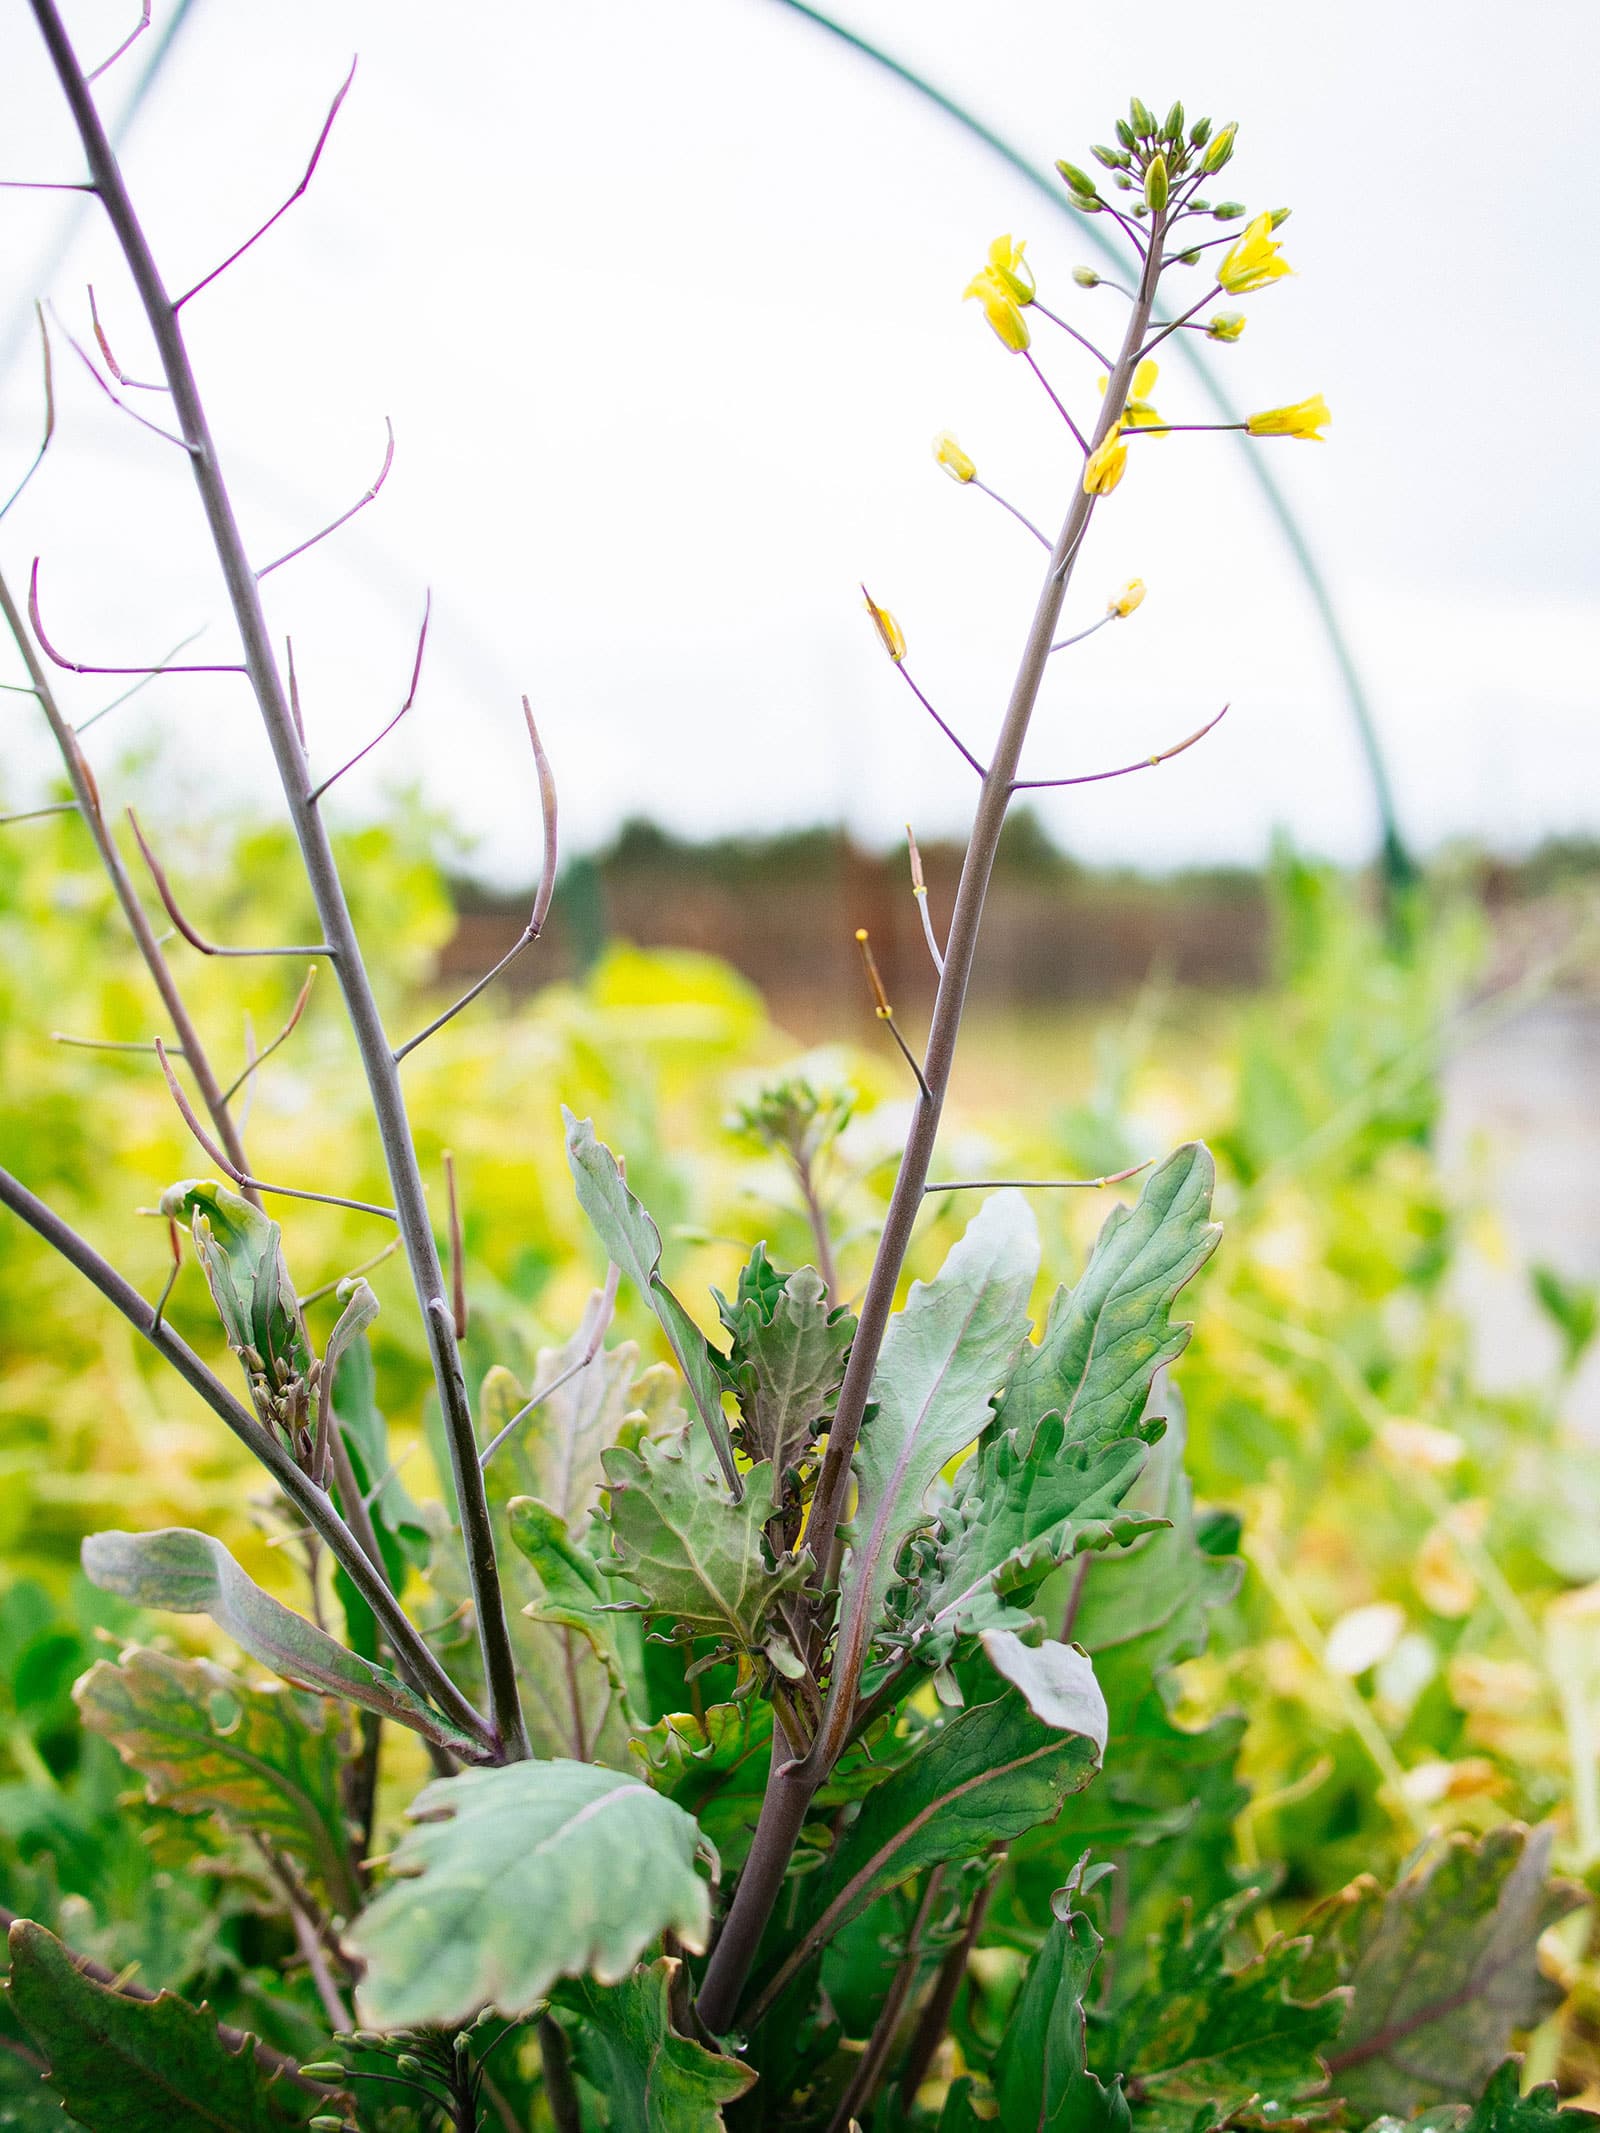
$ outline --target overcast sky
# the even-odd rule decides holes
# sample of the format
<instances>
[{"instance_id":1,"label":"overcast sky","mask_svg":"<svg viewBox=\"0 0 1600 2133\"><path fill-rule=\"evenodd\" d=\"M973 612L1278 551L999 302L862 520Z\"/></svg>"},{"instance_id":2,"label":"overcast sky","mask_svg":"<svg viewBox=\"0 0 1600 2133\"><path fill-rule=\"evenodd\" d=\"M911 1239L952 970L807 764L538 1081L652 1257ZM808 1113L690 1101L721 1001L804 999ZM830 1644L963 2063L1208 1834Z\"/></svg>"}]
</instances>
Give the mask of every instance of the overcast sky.
<instances>
[{"instance_id":1,"label":"overcast sky","mask_svg":"<svg viewBox=\"0 0 1600 2133\"><path fill-rule=\"evenodd\" d=\"M972 778L885 663L859 607L860 578L900 616L920 682L981 751L994 730L1038 586L1038 553L1026 533L933 467L931 433L952 426L991 481L1053 530L1070 494L1076 452L1023 363L1006 355L960 292L995 233L1026 235L1046 298L1102 340L1117 334L1121 299L1071 286L1086 245L1073 226L947 120L773 0L498 0L446 9L419 0L199 0L127 145L126 166L169 282L197 280L291 189L352 53L361 64L311 192L185 319L249 538L271 556L361 494L395 422L396 467L378 504L269 585L273 624L294 635L316 761L331 768L399 704L426 587L435 619L416 713L340 791L352 815L408 776L475 833L486 868L529 872L533 800L516 700L531 693L560 779L569 839L592 844L633 811L697 832L841 819L885 841L909 815L932 835L964 824ZM843 13L1047 163L1108 135L1130 92L1241 121L1226 190L1256 206L1293 204L1283 243L1297 276L1245 301L1247 336L1214 358L1246 407L1326 393L1336 418L1327 444L1266 444L1337 595L1370 685L1408 830L1422 844L1464 832L1503 848L1600 825L1592 172L1600 14L1589 0L1356 0L1314 11L1262 0L1146 0L1133 12L1028 0L844 0ZM1141 613L1057 662L1030 745L1036 775L1099 768L1172 742L1230 701L1219 733L1173 765L1051 803L1051 827L1081 856L1156 864L1256 856L1279 823L1310 845L1353 858L1371 848L1373 809L1323 638L1232 439L1184 436L1148 445L1095 521L1073 598L1085 621L1131 573L1151 586ZM230 657L224 606L181 455L110 409L63 345L59 437L46 471L0 532L0 560L15 579L42 553L45 625L72 656L131 664L208 621L207 656ZM91 279L122 367L148 377L152 359L125 276L93 211L59 257L67 195L0 193L0 328L38 292L83 334ZM96 760L159 727L208 792L267 796L266 753L241 683L171 678L95 729ZM76 177L79 163L23 0L5 0L0 55L4 176ZM27 348L0 380L0 449L20 472L37 425L36 355ZM25 700L2 697L6 798L27 800L49 768ZM1061 392L1091 409L1095 369L1042 324L1038 348ZM86 59L116 43L133 8L73 0L68 15ZM1167 363L1159 402L1171 420L1207 412L1184 367ZM88 716L109 685L62 678L73 715ZM99 87L114 112L142 58L140 46Z\"/></svg>"}]
</instances>

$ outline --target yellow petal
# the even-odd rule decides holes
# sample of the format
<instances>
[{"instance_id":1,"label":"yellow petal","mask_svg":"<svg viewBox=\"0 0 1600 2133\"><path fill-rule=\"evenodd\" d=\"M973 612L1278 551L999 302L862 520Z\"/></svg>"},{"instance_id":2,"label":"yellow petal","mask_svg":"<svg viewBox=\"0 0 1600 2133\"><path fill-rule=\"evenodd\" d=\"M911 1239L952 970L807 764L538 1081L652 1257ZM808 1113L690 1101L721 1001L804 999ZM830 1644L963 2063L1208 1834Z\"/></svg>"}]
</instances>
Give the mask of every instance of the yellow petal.
<instances>
[{"instance_id":1,"label":"yellow petal","mask_svg":"<svg viewBox=\"0 0 1600 2133\"><path fill-rule=\"evenodd\" d=\"M1135 578L1127 582L1109 603L1107 613L1125 619L1141 605L1147 595L1145 581Z\"/></svg>"},{"instance_id":2,"label":"yellow petal","mask_svg":"<svg viewBox=\"0 0 1600 2133\"><path fill-rule=\"evenodd\" d=\"M863 584L861 588L867 609L882 644L893 662L900 665L905 658L906 644L903 632L891 612L875 604Z\"/></svg>"},{"instance_id":3,"label":"yellow petal","mask_svg":"<svg viewBox=\"0 0 1600 2133\"><path fill-rule=\"evenodd\" d=\"M1145 401L1153 391L1159 377L1159 365L1152 359L1146 358L1137 366L1132 382L1131 397Z\"/></svg>"},{"instance_id":4,"label":"yellow petal","mask_svg":"<svg viewBox=\"0 0 1600 2133\"><path fill-rule=\"evenodd\" d=\"M1090 456L1085 465L1082 485L1085 493L1092 495L1108 495L1120 482L1126 467L1127 448L1120 440L1120 423Z\"/></svg>"}]
</instances>

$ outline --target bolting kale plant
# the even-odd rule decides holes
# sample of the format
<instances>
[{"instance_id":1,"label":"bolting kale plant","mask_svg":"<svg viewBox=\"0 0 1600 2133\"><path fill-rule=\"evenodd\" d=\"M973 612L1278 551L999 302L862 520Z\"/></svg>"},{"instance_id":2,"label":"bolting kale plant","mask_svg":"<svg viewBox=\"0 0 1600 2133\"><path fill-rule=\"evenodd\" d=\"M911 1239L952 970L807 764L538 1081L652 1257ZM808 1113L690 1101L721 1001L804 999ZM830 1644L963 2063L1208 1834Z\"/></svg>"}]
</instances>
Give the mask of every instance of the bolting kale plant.
<instances>
[{"instance_id":1,"label":"bolting kale plant","mask_svg":"<svg viewBox=\"0 0 1600 2133\"><path fill-rule=\"evenodd\" d=\"M1203 197L1233 158L1236 129L1133 103L1092 175L1059 165L1072 205L1111 218L1127 243L1127 285L1080 269L1079 326L1044 307L1020 242L1001 237L966 293L1038 378L1076 453L1056 535L1042 535L1038 597L993 747L980 757L922 694L893 615L867 600L882 647L975 776L977 799L953 913L940 941L913 848L913 876L939 989L920 1053L897 1026L863 934L867 979L916 1090L886 1218L858 1301L840 1295L825 1176L848 1102L790 1079L748 1106L744 1127L788 1162L815 1234L817 1267L777 1267L757 1244L709 1334L664 1279L661 1233L591 1120L567 1118L572 1183L610 1268L580 1328L523 1386L503 1367L467 1385L460 1224L438 1245L402 1089L405 1059L496 975L402 1042L382 1022L320 804L339 772L319 774L263 609L264 566L247 549L191 366L182 315L216 276L173 296L147 240L55 0L29 0L157 351L171 438L187 457L236 620L239 660L268 733L321 931L310 946L219 947L194 928L138 825L138 849L172 927L201 954L311 956L330 963L364 1067L391 1187L382 1207L259 1178L114 835L99 785L48 676L66 657L0 580L0 605L168 1019L157 1063L212 1172L164 1191L175 1269L187 1235L241 1376L230 1388L124 1277L19 1179L0 1172L0 1198L82 1272L262 1462L311 1569L305 1613L281 1604L204 1532L97 1533L82 1551L89 1578L147 1609L203 1615L286 1691L236 1668L131 1645L80 1680L78 1706L160 1804L253 1842L319 1999L323 2048L289 2056L171 1994L106 1971L27 1919L10 1921L10 2042L80 2128L514 2128L710 2133L710 2129L1250 2129L1424 2122L1488 2133L1549 2133L1553 2091L1521 2096L1506 2048L1551 2002L1535 1943L1575 1899L1547 1879L1548 1835L1512 1829L1424 1853L1393 1891L1361 1881L1283 1938L1232 1863L1241 1719L1179 1723L1176 1678L1239 1583L1235 1521L1196 1513L1184 1472L1176 1296L1216 1246L1210 1156L1192 1144L1154 1165L1033 1328L1040 1250L1027 1192L1124 1181L934 1179L932 1172L992 865L1015 794L1153 768L1211 729L1119 768L1042 777L1024 752L1051 657L1140 606L1136 580L1087 625L1063 623L1092 521L1157 433L1201 427L1156 413L1157 348L1180 332L1233 342L1244 320L1216 303L1282 277L1282 216ZM358 1271L319 1342L276 1208L310 1198L357 1206L394 1227L413 1279L452 1501L419 1508L391 1470L367 1341L377 1301ZM928 1195L972 1192L977 1212L933 1279L901 1289L913 1229ZM399 1728L418 1737L434 1769L380 1858L378 1781ZM1033 353L1040 320L1105 372L1077 417ZM671 1366L606 1341L619 1282L649 1305ZM539 939L556 877L555 787L529 713L546 832L543 883L515 955ZM1320 397L1249 417L1252 436L1316 438L1329 418ZM983 491L973 460L947 435L935 455L956 483ZM125 384L96 315L107 391Z\"/></svg>"}]
</instances>

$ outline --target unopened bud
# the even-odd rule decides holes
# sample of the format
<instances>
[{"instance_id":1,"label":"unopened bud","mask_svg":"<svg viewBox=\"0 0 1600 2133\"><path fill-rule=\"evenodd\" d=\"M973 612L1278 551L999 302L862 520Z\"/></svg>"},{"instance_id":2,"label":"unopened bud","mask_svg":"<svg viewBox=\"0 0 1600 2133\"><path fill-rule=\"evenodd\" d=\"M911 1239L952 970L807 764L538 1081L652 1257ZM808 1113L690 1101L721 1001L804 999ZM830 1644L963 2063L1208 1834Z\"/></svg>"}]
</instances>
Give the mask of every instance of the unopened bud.
<instances>
[{"instance_id":1,"label":"unopened bud","mask_svg":"<svg viewBox=\"0 0 1600 2133\"><path fill-rule=\"evenodd\" d=\"M331 2081L342 2079L348 2071L343 2063L336 2060L308 2062L299 2068L300 2075L305 2078L314 2080Z\"/></svg>"},{"instance_id":2,"label":"unopened bud","mask_svg":"<svg viewBox=\"0 0 1600 2133\"><path fill-rule=\"evenodd\" d=\"M1146 586L1144 580L1136 578L1127 582L1108 604L1107 613L1125 619L1141 605L1146 596Z\"/></svg>"},{"instance_id":3,"label":"unopened bud","mask_svg":"<svg viewBox=\"0 0 1600 2133\"><path fill-rule=\"evenodd\" d=\"M1131 150L1136 146L1136 137L1132 129L1125 120L1119 118L1115 122L1115 130L1119 141L1126 149Z\"/></svg>"},{"instance_id":4,"label":"unopened bud","mask_svg":"<svg viewBox=\"0 0 1600 2133\"><path fill-rule=\"evenodd\" d=\"M1237 123L1231 122L1219 132L1206 149L1202 166L1207 174L1218 172L1231 158L1237 131Z\"/></svg>"},{"instance_id":5,"label":"unopened bud","mask_svg":"<svg viewBox=\"0 0 1600 2133\"><path fill-rule=\"evenodd\" d=\"M951 432L944 431L937 434L933 441L933 451L937 462L957 483L964 484L971 482L976 474L976 465Z\"/></svg>"},{"instance_id":6,"label":"unopened bud","mask_svg":"<svg viewBox=\"0 0 1600 2133\"><path fill-rule=\"evenodd\" d=\"M1107 170L1126 168L1129 158L1125 151L1096 143L1091 151L1096 160Z\"/></svg>"},{"instance_id":7,"label":"unopened bud","mask_svg":"<svg viewBox=\"0 0 1600 2133\"><path fill-rule=\"evenodd\" d=\"M1134 181L1132 177L1124 173L1118 173L1114 176L1113 183L1118 190L1126 192L1134 189Z\"/></svg>"},{"instance_id":8,"label":"unopened bud","mask_svg":"<svg viewBox=\"0 0 1600 2133\"><path fill-rule=\"evenodd\" d=\"M1155 130L1153 115L1138 96L1130 99L1130 118L1136 135L1145 136L1153 134Z\"/></svg>"},{"instance_id":9,"label":"unopened bud","mask_svg":"<svg viewBox=\"0 0 1600 2133\"><path fill-rule=\"evenodd\" d=\"M1175 101L1168 113L1162 129L1163 137L1179 143L1184 135L1185 115L1181 101Z\"/></svg>"},{"instance_id":10,"label":"unopened bud","mask_svg":"<svg viewBox=\"0 0 1600 2133\"><path fill-rule=\"evenodd\" d=\"M343 2117L330 2114L318 2114L309 2119L309 2127L315 2129L315 2133L350 2133L350 2122Z\"/></svg>"},{"instance_id":11,"label":"unopened bud","mask_svg":"<svg viewBox=\"0 0 1600 2133\"><path fill-rule=\"evenodd\" d=\"M1237 342L1245 328L1246 319L1244 314L1237 312L1218 312L1206 323L1205 330L1208 336L1216 340L1227 342Z\"/></svg>"},{"instance_id":12,"label":"unopened bud","mask_svg":"<svg viewBox=\"0 0 1600 2133\"><path fill-rule=\"evenodd\" d=\"M1090 289L1100 285L1102 277L1094 270L1084 265L1072 269L1072 281L1081 288Z\"/></svg>"},{"instance_id":13,"label":"unopened bud","mask_svg":"<svg viewBox=\"0 0 1600 2133\"><path fill-rule=\"evenodd\" d=\"M1199 263L1201 255L1199 249L1192 249L1177 255L1178 263L1191 266Z\"/></svg>"},{"instance_id":14,"label":"unopened bud","mask_svg":"<svg viewBox=\"0 0 1600 2133\"><path fill-rule=\"evenodd\" d=\"M1230 200L1220 203L1210 210L1214 219L1221 221L1230 221L1239 219L1245 215L1247 211L1245 204Z\"/></svg>"},{"instance_id":15,"label":"unopened bud","mask_svg":"<svg viewBox=\"0 0 1600 2133\"><path fill-rule=\"evenodd\" d=\"M1063 159L1058 159L1055 168L1075 194L1093 196L1096 190L1095 180L1080 168Z\"/></svg>"},{"instance_id":16,"label":"unopened bud","mask_svg":"<svg viewBox=\"0 0 1600 2133\"><path fill-rule=\"evenodd\" d=\"M400 2053L394 2062L398 2073L414 2077L425 2075L426 2070L421 2061L412 2054Z\"/></svg>"},{"instance_id":17,"label":"unopened bud","mask_svg":"<svg viewBox=\"0 0 1600 2133\"><path fill-rule=\"evenodd\" d=\"M1144 190L1146 203L1153 212L1158 212L1165 208L1169 195L1169 173L1165 155L1158 151L1146 168Z\"/></svg>"},{"instance_id":18,"label":"unopened bud","mask_svg":"<svg viewBox=\"0 0 1600 2133\"><path fill-rule=\"evenodd\" d=\"M1203 117L1196 121L1190 130L1190 144L1197 148L1204 146L1211 133L1211 122L1209 117Z\"/></svg>"},{"instance_id":19,"label":"unopened bud","mask_svg":"<svg viewBox=\"0 0 1600 2133\"><path fill-rule=\"evenodd\" d=\"M1282 226L1291 216L1292 210L1287 207L1271 210L1271 228L1275 230Z\"/></svg>"}]
</instances>

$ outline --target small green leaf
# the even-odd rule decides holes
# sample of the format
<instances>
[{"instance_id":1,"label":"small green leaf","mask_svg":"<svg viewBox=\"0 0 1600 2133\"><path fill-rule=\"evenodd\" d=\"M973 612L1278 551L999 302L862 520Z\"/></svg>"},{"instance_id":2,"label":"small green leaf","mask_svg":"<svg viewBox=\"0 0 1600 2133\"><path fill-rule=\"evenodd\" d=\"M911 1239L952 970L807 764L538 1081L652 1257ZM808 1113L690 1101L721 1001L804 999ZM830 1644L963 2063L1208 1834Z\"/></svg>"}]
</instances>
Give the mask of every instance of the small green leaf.
<instances>
[{"instance_id":1,"label":"small green leaf","mask_svg":"<svg viewBox=\"0 0 1600 2133\"><path fill-rule=\"evenodd\" d=\"M253 1351L259 1362L245 1361L248 1377L265 1376L275 1389L283 1372L302 1381L309 1377L312 1355L295 1291L282 1250L280 1226L240 1194L213 1180L188 1180L168 1188L160 1198L161 1213L177 1220L188 1219L198 1256L230 1346L238 1353Z\"/></svg>"},{"instance_id":2,"label":"small green leaf","mask_svg":"<svg viewBox=\"0 0 1600 2133\"><path fill-rule=\"evenodd\" d=\"M1542 1932L1585 1900L1579 1888L1547 1879L1553 1832L1548 1824L1533 1832L1509 1824L1477 1840L1454 1834L1422 1860L1388 1893L1366 1875L1321 1905L1303 1922L1316 1947L1316 1974L1324 1986L1349 1985L1351 2001L1328 2060L1334 2086L1356 2112L1402 2114L1475 2098L1504 2054L1513 2031L1531 2029L1560 2002L1561 1992L1540 1970L1536 1948Z\"/></svg>"},{"instance_id":3,"label":"small green leaf","mask_svg":"<svg viewBox=\"0 0 1600 2133\"><path fill-rule=\"evenodd\" d=\"M333 1708L282 1689L253 1687L210 1662L132 1647L116 1663L97 1661L73 1691L85 1725L111 1742L124 1762L143 1776L149 1801L183 1814L213 1813L233 1830L269 1839L302 1864L342 1915L352 1915L359 1900L340 1798L342 1743Z\"/></svg>"},{"instance_id":4,"label":"small green leaf","mask_svg":"<svg viewBox=\"0 0 1600 2133\"><path fill-rule=\"evenodd\" d=\"M513 1543L526 1561L539 1588L539 1596L522 1610L531 1619L578 1632L605 1668L626 1713L630 1692L623 1655L619 1648L613 1588L583 1542L572 1538L561 1515L536 1499L517 1496L507 1505L507 1520Z\"/></svg>"},{"instance_id":5,"label":"small green leaf","mask_svg":"<svg viewBox=\"0 0 1600 2133\"><path fill-rule=\"evenodd\" d=\"M582 1538L603 1486L602 1455L633 1429L658 1434L665 1425L668 1395L680 1382L668 1364L653 1365L639 1374L637 1345L631 1341L600 1350L586 1366L578 1368L586 1337L581 1327L564 1346L538 1351L531 1384L525 1393L516 1377L501 1365L491 1369L483 1380L479 1408L483 1442L491 1441L541 1387L563 1380L499 1449L485 1471L492 1501L528 1495L552 1507L575 1538Z\"/></svg>"},{"instance_id":6,"label":"small green leaf","mask_svg":"<svg viewBox=\"0 0 1600 2133\"><path fill-rule=\"evenodd\" d=\"M769 1562L764 1528L772 1513L773 1470L767 1463L749 1471L743 1501L732 1503L711 1473L696 1463L689 1431L663 1444L643 1439L635 1453L617 1447L604 1456L609 1489L609 1523L616 1564L601 1563L638 1589L645 1612L671 1619L684 1636L715 1635L740 1653L759 1654L770 1640L773 1611L782 1596L805 1585L810 1559L788 1554Z\"/></svg>"},{"instance_id":7,"label":"small green leaf","mask_svg":"<svg viewBox=\"0 0 1600 2133\"><path fill-rule=\"evenodd\" d=\"M718 1295L719 1310L733 1341L724 1372L740 1403L739 1446L752 1463L769 1461L781 1479L826 1429L842 1378L857 1321L845 1308L830 1309L821 1275L805 1266L782 1280L766 1260L764 1247L759 1245L741 1276L737 1299L732 1307Z\"/></svg>"},{"instance_id":8,"label":"small green leaf","mask_svg":"<svg viewBox=\"0 0 1600 2133\"><path fill-rule=\"evenodd\" d=\"M1520 2061L1507 2057L1495 2070L1470 2113L1462 2112L1458 2133L1593 2133L1600 2120L1594 2113L1572 2106L1563 2107L1555 2083L1543 2083L1522 2094L1519 2079ZM1438 2125L1443 2114L1430 2118L1430 2124Z\"/></svg>"},{"instance_id":9,"label":"small green leaf","mask_svg":"<svg viewBox=\"0 0 1600 2133\"><path fill-rule=\"evenodd\" d=\"M216 2018L205 2005L197 2008L166 1991L150 2002L126 1997L84 1976L60 1941L32 1922L20 1921L10 1931L10 1998L15 2011L49 2062L49 2083L86 2133L282 2133L285 2127L304 2123L306 2098L296 2097L264 2071L250 2047L231 2052L219 2037Z\"/></svg>"},{"instance_id":10,"label":"small green leaf","mask_svg":"<svg viewBox=\"0 0 1600 2133\"><path fill-rule=\"evenodd\" d=\"M219 1541L190 1529L172 1528L139 1535L110 1531L88 1536L81 1546L82 1565L91 1583L145 1607L184 1614L206 1613L252 1656L278 1674L393 1719L475 1762L484 1754L480 1745L427 1705L395 1675L353 1653L256 1586Z\"/></svg>"},{"instance_id":11,"label":"small green leaf","mask_svg":"<svg viewBox=\"0 0 1600 2133\"><path fill-rule=\"evenodd\" d=\"M1087 1917L1071 1908L1070 1896L1064 1890L1057 1901L1055 1920L1028 1971L1020 1997L1007 2024L995 2062L994 2077L1004 2126L1034 2129L1034 2133L1128 2133L1131 2122L1128 2104L1116 2077L1105 2085L1088 2069L1085 2045L1085 1997L1102 1945Z\"/></svg>"},{"instance_id":12,"label":"small green leaf","mask_svg":"<svg viewBox=\"0 0 1600 2133\"><path fill-rule=\"evenodd\" d=\"M1029 1605L1050 1571L1080 1555L1124 1546L1162 1524L1157 1514L1117 1508L1144 1467L1149 1450L1142 1436L1125 1437L1092 1449L1067 1443L1063 1418L1048 1414L1039 1424L1025 1453L1014 1429L986 1430L974 1458L961 1470L953 1502L946 1513L935 1567L906 1632L917 1657L929 1665L947 1658L958 1641L988 1627L1024 1628L1030 1619Z\"/></svg>"},{"instance_id":13,"label":"small green leaf","mask_svg":"<svg viewBox=\"0 0 1600 2133\"><path fill-rule=\"evenodd\" d=\"M577 2069L605 2100L609 2133L721 2133L724 2123L720 2106L744 2094L756 2081L756 2070L680 2034L673 2023L671 2002L681 1966L674 1958L664 1957L617 1983L603 1986L586 1981L561 1987L557 2003L578 2015Z\"/></svg>"},{"instance_id":14,"label":"small green leaf","mask_svg":"<svg viewBox=\"0 0 1600 2133\"><path fill-rule=\"evenodd\" d=\"M691 1951L704 1951L710 1922L709 1890L694 1868L705 1841L690 1815L637 1780L592 1765L554 1761L518 1763L441 1780L426 1787L409 1810L417 1824L404 1834L393 1856L391 1879L346 1935L347 1946L368 1965L358 1994L364 2020L381 2029L459 2023L487 2004L512 2017L527 2013L560 1978L587 1975L602 1983L618 1983L660 1934L670 1931Z\"/></svg>"},{"instance_id":15,"label":"small green leaf","mask_svg":"<svg viewBox=\"0 0 1600 2133\"><path fill-rule=\"evenodd\" d=\"M689 1387L731 1493L737 1499L741 1492L728 1425L721 1406L722 1386L718 1368L706 1339L660 1277L661 1239L654 1221L626 1184L613 1152L596 1138L591 1120L580 1121L564 1107L567 1153L578 1199L613 1263L632 1279L661 1325Z\"/></svg>"},{"instance_id":16,"label":"small green leaf","mask_svg":"<svg viewBox=\"0 0 1600 2133\"><path fill-rule=\"evenodd\" d=\"M871 1389L875 1406L862 1431L854 1460L859 1490L851 1555L842 1587L838 1666L865 1652L884 1611L900 1548L929 1518L926 1495L941 1468L976 1438L1027 1334L1026 1305L1038 1265L1038 1241L1033 1216L1021 1194L1007 1191L988 1198L931 1283L914 1283L904 1309L889 1322Z\"/></svg>"},{"instance_id":17,"label":"small green leaf","mask_svg":"<svg viewBox=\"0 0 1600 2133\"><path fill-rule=\"evenodd\" d=\"M1241 1916L1257 1898L1248 1890L1192 1922L1187 1904L1167 1919L1150 1953L1148 1973L1139 1992L1125 2002L1112 2020L1096 2024L1092 2053L1097 2068L1124 2076L1137 2127L1153 2133L1191 2133L1197 2123L1218 2127L1249 2106L1257 2124L1293 2114L1292 2107L1309 2090L1323 2086L1322 2052L1339 2028L1344 2008L1309 1964L1310 1942L1279 1937L1236 1970L1227 1966L1228 1947Z\"/></svg>"}]
</instances>

